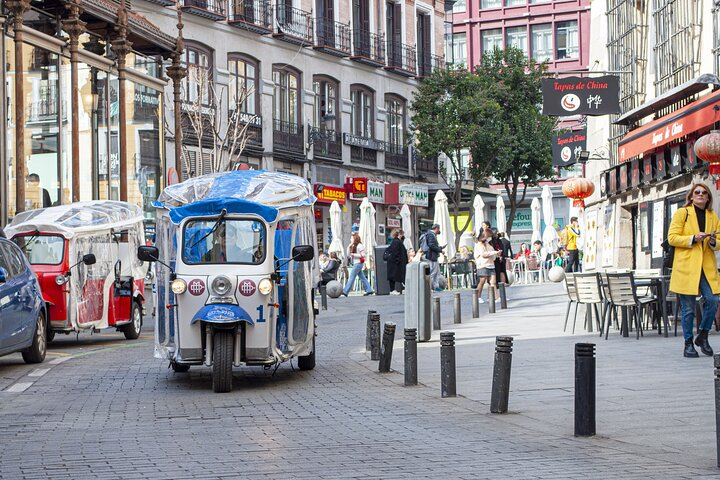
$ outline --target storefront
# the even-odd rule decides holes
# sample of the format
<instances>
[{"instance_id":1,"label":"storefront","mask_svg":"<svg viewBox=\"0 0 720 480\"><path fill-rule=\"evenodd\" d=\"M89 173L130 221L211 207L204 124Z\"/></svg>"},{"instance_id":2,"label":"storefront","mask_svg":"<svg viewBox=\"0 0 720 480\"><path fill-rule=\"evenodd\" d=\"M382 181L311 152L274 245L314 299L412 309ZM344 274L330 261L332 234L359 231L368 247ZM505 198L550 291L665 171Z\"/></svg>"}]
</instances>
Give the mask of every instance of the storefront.
<instances>
[{"instance_id":1,"label":"storefront","mask_svg":"<svg viewBox=\"0 0 720 480\"><path fill-rule=\"evenodd\" d=\"M313 184L314 192L317 199L314 209L316 224L317 241L318 251L322 251L327 252L332 241L332 233L330 223L330 207L333 201L336 201L344 211L346 210L347 196L344 186L320 184ZM342 234L345 237L349 237L349 229L343 227ZM343 238L343 245L347 244L348 240Z\"/></svg>"}]
</instances>

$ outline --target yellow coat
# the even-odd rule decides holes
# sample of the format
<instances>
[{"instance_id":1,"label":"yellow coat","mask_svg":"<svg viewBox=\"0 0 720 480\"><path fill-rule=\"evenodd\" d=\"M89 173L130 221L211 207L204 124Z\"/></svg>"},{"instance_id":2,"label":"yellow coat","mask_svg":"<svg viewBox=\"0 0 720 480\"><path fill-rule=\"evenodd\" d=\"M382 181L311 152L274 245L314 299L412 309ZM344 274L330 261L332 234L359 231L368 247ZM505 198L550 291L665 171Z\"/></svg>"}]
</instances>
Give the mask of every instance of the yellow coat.
<instances>
[{"instance_id":1,"label":"yellow coat","mask_svg":"<svg viewBox=\"0 0 720 480\"><path fill-rule=\"evenodd\" d=\"M685 208L679 208L673 216L668 234L668 240L671 246L675 247L673 264L670 285L670 290L678 294L693 295L698 295L701 270L704 274L714 294L720 293L720 279L718 275L716 258L714 251L720 249L720 235L713 248L709 245L710 238L705 238L703 242L691 244L692 237L700 231L697 216L693 206ZM711 233L720 231L720 220L714 211L706 210L705 232Z\"/></svg>"}]
</instances>

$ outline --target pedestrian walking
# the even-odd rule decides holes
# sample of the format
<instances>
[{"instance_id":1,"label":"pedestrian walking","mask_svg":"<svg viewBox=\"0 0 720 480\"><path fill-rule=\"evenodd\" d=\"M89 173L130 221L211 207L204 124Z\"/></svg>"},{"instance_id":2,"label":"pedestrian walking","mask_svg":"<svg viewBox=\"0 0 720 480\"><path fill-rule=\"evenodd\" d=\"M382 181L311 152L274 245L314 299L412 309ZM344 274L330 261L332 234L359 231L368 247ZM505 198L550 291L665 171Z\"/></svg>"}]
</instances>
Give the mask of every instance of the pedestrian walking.
<instances>
[{"instance_id":1,"label":"pedestrian walking","mask_svg":"<svg viewBox=\"0 0 720 480\"><path fill-rule=\"evenodd\" d=\"M343 290L343 295L347 297L349 292L353 287L356 278L359 277L365 291L364 295L372 295L374 292L363 271L366 251L364 246L361 242L360 237L358 233L354 233L350 244L347 249L348 258L352 268L351 269L348 280Z\"/></svg>"},{"instance_id":2,"label":"pedestrian walking","mask_svg":"<svg viewBox=\"0 0 720 480\"><path fill-rule=\"evenodd\" d=\"M404 232L400 229L392 229L390 236L392 240L391 243L384 253L384 258L387 263L387 276L391 289L390 295L398 295L402 293L404 285L406 270L406 266L408 262L408 254L404 244Z\"/></svg>"},{"instance_id":3,"label":"pedestrian walking","mask_svg":"<svg viewBox=\"0 0 720 480\"><path fill-rule=\"evenodd\" d=\"M570 224L566 226L567 242L565 248L568 254L568 262L566 268L566 272L580 272L579 261L578 239L580 236L578 217L571 217Z\"/></svg>"},{"instance_id":4,"label":"pedestrian walking","mask_svg":"<svg viewBox=\"0 0 720 480\"><path fill-rule=\"evenodd\" d=\"M495 259L501 252L493 246L493 234L491 229L487 228L476 238L476 242L473 251L476 267L478 284L477 285L479 303L486 303L482 298L482 291L485 283L489 282L490 286L494 286L496 282Z\"/></svg>"},{"instance_id":5,"label":"pedestrian walking","mask_svg":"<svg viewBox=\"0 0 720 480\"><path fill-rule=\"evenodd\" d=\"M717 295L720 291L720 279L718 275L715 253L720 247L715 236L720 233L720 220L712 209L713 199L709 189L704 183L695 183L687 194L685 206L677 210L673 216L668 233L668 243L675 248L669 289L679 296L681 307L681 320L684 337L684 357L695 358L699 356L693 345L693 333L696 297L700 294L704 300L704 304L699 333L695 339L694 344L700 347L703 354L713 356L713 350L708 341L708 334L714 320L718 304Z\"/></svg>"},{"instance_id":6,"label":"pedestrian walking","mask_svg":"<svg viewBox=\"0 0 720 480\"><path fill-rule=\"evenodd\" d=\"M497 281L507 283L506 260L505 252L512 253L511 248L506 248L503 242L504 233L502 232L498 233L496 229L492 229L491 232L492 235L491 244L495 250L499 252L494 262L495 266L495 274ZM509 241L505 240L508 242L508 247L509 247Z\"/></svg>"},{"instance_id":7,"label":"pedestrian walking","mask_svg":"<svg viewBox=\"0 0 720 480\"><path fill-rule=\"evenodd\" d=\"M437 236L440 232L440 228L439 224L433 224L429 230L423 235L425 236L424 240L427 246L427 251L424 250L425 259L429 263L432 289L436 291L440 291L442 290L439 286L439 266L438 259L445 246L440 246L437 240Z\"/></svg>"}]
</instances>

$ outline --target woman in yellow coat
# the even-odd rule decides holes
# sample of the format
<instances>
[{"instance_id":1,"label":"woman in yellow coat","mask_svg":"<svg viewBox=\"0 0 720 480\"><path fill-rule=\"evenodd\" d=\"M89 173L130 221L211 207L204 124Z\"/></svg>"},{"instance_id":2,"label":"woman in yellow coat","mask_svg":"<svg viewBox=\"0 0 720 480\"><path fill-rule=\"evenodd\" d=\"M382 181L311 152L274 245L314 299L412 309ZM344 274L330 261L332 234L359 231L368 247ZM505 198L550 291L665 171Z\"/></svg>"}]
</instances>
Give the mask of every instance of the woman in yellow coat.
<instances>
[{"instance_id":1,"label":"woman in yellow coat","mask_svg":"<svg viewBox=\"0 0 720 480\"><path fill-rule=\"evenodd\" d=\"M695 303L698 292L705 300L699 334L694 342L705 355L713 356L713 351L708 341L708 333L713 323L718 304L717 295L720 291L720 279L718 275L715 251L720 247L720 243L716 239L716 234L720 234L720 220L712 209L712 194L705 184L695 183L687 194L685 207L679 209L673 216L668 235L668 242L675 248L670 285L670 290L678 294L681 305L682 326L685 340L684 356L696 358L698 354L693 345L693 334Z\"/></svg>"}]
</instances>

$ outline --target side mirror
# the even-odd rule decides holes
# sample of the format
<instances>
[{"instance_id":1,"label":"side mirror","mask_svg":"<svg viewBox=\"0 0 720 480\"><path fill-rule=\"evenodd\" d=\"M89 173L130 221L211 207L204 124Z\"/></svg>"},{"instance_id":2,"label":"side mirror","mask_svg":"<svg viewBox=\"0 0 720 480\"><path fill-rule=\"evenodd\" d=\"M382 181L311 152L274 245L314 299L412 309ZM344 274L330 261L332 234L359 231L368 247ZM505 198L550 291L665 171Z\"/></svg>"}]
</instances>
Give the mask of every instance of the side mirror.
<instances>
[{"instance_id":1,"label":"side mirror","mask_svg":"<svg viewBox=\"0 0 720 480\"><path fill-rule=\"evenodd\" d=\"M82 263L88 266L92 265L96 263L96 258L94 254L85 254L82 259Z\"/></svg>"},{"instance_id":2,"label":"side mirror","mask_svg":"<svg viewBox=\"0 0 720 480\"><path fill-rule=\"evenodd\" d=\"M159 257L159 251L157 247L153 246L139 246L137 253L138 259L142 261L153 262L157 261Z\"/></svg>"},{"instance_id":3,"label":"side mirror","mask_svg":"<svg viewBox=\"0 0 720 480\"><path fill-rule=\"evenodd\" d=\"M312 260L314 257L314 250L312 245L297 245L292 250L292 256L293 260L302 262Z\"/></svg>"},{"instance_id":4,"label":"side mirror","mask_svg":"<svg viewBox=\"0 0 720 480\"><path fill-rule=\"evenodd\" d=\"M8 273L6 269L2 267L0 267L0 283L5 283L7 280Z\"/></svg>"}]
</instances>

